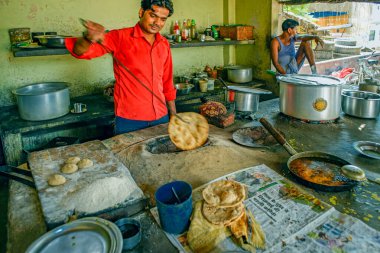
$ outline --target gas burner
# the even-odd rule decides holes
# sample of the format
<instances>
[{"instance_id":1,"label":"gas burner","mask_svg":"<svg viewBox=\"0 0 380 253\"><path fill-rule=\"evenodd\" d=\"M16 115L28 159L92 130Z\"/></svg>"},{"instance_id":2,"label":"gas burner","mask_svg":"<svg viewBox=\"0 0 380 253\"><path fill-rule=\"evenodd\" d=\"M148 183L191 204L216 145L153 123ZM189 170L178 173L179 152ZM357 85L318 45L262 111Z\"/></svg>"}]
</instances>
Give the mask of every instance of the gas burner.
<instances>
[{"instance_id":1,"label":"gas burner","mask_svg":"<svg viewBox=\"0 0 380 253\"><path fill-rule=\"evenodd\" d=\"M254 118L254 113L250 112L245 112L235 111L235 118L241 120L253 120Z\"/></svg>"},{"instance_id":2,"label":"gas burner","mask_svg":"<svg viewBox=\"0 0 380 253\"><path fill-rule=\"evenodd\" d=\"M287 119L292 121L296 121L309 124L337 124L339 122L339 118L332 120L323 120L317 121L319 120L312 120L300 119L281 113L280 112L280 116Z\"/></svg>"}]
</instances>

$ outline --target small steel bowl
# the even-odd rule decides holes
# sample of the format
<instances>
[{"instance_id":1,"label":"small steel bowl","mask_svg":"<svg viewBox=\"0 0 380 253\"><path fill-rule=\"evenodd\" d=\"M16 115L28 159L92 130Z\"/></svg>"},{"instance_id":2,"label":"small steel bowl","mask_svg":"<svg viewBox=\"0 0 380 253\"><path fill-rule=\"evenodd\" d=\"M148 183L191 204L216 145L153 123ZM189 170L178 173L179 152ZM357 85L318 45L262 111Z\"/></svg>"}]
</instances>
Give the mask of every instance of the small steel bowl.
<instances>
[{"instance_id":1,"label":"small steel bowl","mask_svg":"<svg viewBox=\"0 0 380 253\"><path fill-rule=\"evenodd\" d=\"M123 250L129 250L134 248L141 240L141 224L138 220L130 218L124 218L117 220L115 223L120 230L122 234L123 240Z\"/></svg>"},{"instance_id":2,"label":"small steel bowl","mask_svg":"<svg viewBox=\"0 0 380 253\"><path fill-rule=\"evenodd\" d=\"M191 90L194 86L193 84L182 83L178 83L174 85L176 86L175 87L177 91L177 95L182 95L189 94Z\"/></svg>"}]
</instances>

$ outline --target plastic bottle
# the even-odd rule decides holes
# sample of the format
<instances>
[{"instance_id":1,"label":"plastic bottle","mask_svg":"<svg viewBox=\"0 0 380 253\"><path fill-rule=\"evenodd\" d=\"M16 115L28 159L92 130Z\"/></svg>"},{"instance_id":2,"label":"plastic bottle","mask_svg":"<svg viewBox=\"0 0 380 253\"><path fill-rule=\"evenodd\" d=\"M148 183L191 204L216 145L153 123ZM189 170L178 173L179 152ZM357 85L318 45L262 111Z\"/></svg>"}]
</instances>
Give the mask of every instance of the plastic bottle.
<instances>
[{"instance_id":1,"label":"plastic bottle","mask_svg":"<svg viewBox=\"0 0 380 253\"><path fill-rule=\"evenodd\" d=\"M178 35L180 35L180 28L178 22L178 20L176 20L174 25L173 28L173 34Z\"/></svg>"},{"instance_id":2,"label":"plastic bottle","mask_svg":"<svg viewBox=\"0 0 380 253\"><path fill-rule=\"evenodd\" d=\"M183 22L181 33L182 40L187 40L188 36L187 31L187 23L185 19Z\"/></svg>"},{"instance_id":3,"label":"plastic bottle","mask_svg":"<svg viewBox=\"0 0 380 253\"><path fill-rule=\"evenodd\" d=\"M194 19L191 20L190 34L190 38L195 39L197 37L196 34L196 24Z\"/></svg>"}]
</instances>

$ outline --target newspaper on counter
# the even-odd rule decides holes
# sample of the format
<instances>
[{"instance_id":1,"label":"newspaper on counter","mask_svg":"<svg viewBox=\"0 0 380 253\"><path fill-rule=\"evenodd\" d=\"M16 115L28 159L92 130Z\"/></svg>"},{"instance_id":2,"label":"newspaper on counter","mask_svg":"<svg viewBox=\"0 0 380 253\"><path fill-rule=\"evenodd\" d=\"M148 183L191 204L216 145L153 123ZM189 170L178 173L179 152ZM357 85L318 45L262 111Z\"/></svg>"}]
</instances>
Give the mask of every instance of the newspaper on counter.
<instances>
[{"instance_id":1,"label":"newspaper on counter","mask_svg":"<svg viewBox=\"0 0 380 253\"><path fill-rule=\"evenodd\" d=\"M265 232L266 240L266 250L257 249L257 252L354 252L380 252L380 232L370 227L358 219L338 212L333 207L306 193L289 181L265 165L260 165L241 170L216 179L193 190L193 203L202 200L202 190L210 183L223 179L234 180L246 186L248 194L247 198L244 202L245 208L253 213L257 221ZM220 243L211 251L212 253L229 251L240 252L246 252L229 237ZM187 245L186 232L180 235L166 234L169 239L180 252L193 252ZM159 224L157 207L151 209L152 214Z\"/></svg>"}]
</instances>

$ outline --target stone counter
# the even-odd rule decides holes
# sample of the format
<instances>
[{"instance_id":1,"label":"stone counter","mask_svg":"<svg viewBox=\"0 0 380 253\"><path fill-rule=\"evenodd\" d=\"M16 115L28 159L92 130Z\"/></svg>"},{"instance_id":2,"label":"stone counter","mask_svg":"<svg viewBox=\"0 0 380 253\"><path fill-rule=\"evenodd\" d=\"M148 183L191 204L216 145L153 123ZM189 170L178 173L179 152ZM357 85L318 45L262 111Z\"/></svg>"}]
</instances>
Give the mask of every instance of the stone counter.
<instances>
[{"instance_id":1,"label":"stone counter","mask_svg":"<svg viewBox=\"0 0 380 253\"><path fill-rule=\"evenodd\" d=\"M177 152L165 159L166 154L150 156L143 152L145 144L158 136L167 136L167 125L162 125L113 137L102 142L130 169L133 177L146 194L152 195L158 186L173 180L186 180L195 188L213 179L237 170L256 165L264 164L296 183L295 179L290 175L285 165L290 156L282 147L278 145L268 149L244 147L234 143L231 138L233 131L241 127L261 125L256 121L240 121L225 130L211 126L210 131L210 138L212 145L206 146L193 151ZM256 115L258 117L264 116L277 128L281 130L297 151L303 151L316 150L333 154L365 169L370 178L375 179L380 177L379 160L370 159L361 155L353 149L352 142L362 140L370 140L379 142L380 126L379 120L364 120L343 115L333 123L327 124L310 124L289 118L279 113L278 98L260 103L260 108ZM8 252L23 252L28 245L42 234L45 229L35 191L11 181L9 201L9 229ZM369 182L356 187L350 191L335 193L316 191L306 187L301 187L322 200L333 205L339 211L350 214L362 220L375 229L380 230L380 185ZM161 249L165 252L176 251L169 244L164 234L156 231L158 235L153 239L146 242L154 244L157 252ZM28 207L21 208L24 202Z\"/></svg>"}]
</instances>

